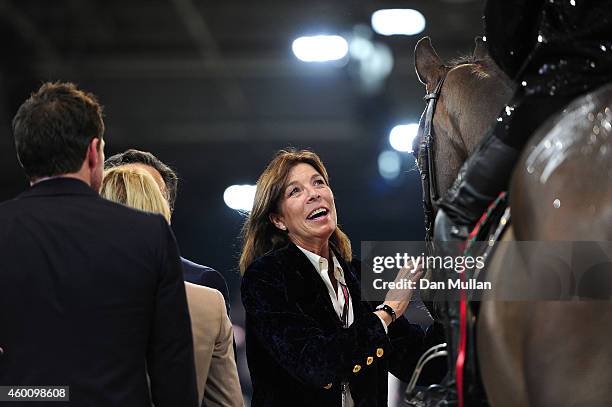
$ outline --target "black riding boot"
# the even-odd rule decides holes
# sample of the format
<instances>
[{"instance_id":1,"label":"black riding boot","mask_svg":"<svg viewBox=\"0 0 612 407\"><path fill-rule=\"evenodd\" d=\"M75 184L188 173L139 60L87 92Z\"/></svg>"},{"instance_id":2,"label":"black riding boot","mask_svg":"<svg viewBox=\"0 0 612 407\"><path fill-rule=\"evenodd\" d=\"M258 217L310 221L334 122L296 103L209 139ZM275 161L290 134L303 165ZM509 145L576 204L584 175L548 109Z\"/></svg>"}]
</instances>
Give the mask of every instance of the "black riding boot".
<instances>
[{"instance_id":1,"label":"black riding boot","mask_svg":"<svg viewBox=\"0 0 612 407\"><path fill-rule=\"evenodd\" d=\"M491 136L472 157L464 163L455 182L444 197L439 203L439 210L436 218L435 235L435 240L442 241L463 240L485 211L488 205L497 197L499 193L507 189L512 170L519 156L519 150L507 145L495 136Z\"/></svg>"}]
</instances>

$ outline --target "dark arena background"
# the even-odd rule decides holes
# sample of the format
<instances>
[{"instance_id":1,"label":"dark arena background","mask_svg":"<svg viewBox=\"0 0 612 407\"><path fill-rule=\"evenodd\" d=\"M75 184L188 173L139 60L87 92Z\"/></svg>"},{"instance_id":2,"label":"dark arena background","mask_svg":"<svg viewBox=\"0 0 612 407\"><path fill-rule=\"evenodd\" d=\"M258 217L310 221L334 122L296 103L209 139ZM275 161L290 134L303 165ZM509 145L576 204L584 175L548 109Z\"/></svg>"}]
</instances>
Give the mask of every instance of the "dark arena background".
<instances>
[{"instance_id":1,"label":"dark arena background","mask_svg":"<svg viewBox=\"0 0 612 407\"><path fill-rule=\"evenodd\" d=\"M422 240L424 232L419 175L412 155L406 151L406 139L415 126L393 127L417 123L424 106L424 88L415 75L413 50L418 39L428 35L444 61L472 52L475 36L483 34L482 15L484 1L456 0L373 1L263 0L259 1L123 0L0 0L0 129L0 201L10 199L29 186L16 160L10 124L19 104L44 81L70 81L95 94L105 107L107 157L130 147L150 151L178 171L180 182L172 226L184 257L221 271L229 284L241 382L247 404L251 389L244 353L243 310L240 302L238 260L240 247L239 234L245 215L227 205L223 192L232 185L252 185L275 152L285 147L311 148L321 156L329 171L340 223L352 241L354 252L359 255L361 241L392 240ZM337 61L304 63L291 49L294 39L321 34L342 36L349 47ZM372 15L377 9L414 8L424 16L425 28L415 34L386 36L373 31Z\"/></svg>"}]
</instances>

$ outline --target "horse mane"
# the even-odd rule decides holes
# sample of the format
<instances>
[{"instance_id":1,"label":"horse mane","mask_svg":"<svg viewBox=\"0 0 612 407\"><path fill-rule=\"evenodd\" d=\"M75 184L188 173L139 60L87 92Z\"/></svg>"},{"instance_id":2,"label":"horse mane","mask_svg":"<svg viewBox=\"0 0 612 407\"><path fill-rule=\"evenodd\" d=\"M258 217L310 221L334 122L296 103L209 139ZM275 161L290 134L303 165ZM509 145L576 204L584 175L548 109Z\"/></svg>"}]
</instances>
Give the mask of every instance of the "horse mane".
<instances>
[{"instance_id":1,"label":"horse mane","mask_svg":"<svg viewBox=\"0 0 612 407\"><path fill-rule=\"evenodd\" d=\"M492 121L503 105L499 100L508 100L512 92L513 84L510 79L506 76L490 57L476 58L472 55L464 55L451 60L447 66L449 71L456 71L461 79L457 81L458 76L454 76L453 84L446 92L447 101L446 105L450 112L454 112L459 116L465 111L472 112L475 106L480 106L485 109L473 118L480 122L484 111L488 111L487 115Z\"/></svg>"},{"instance_id":2,"label":"horse mane","mask_svg":"<svg viewBox=\"0 0 612 407\"><path fill-rule=\"evenodd\" d=\"M474 55L468 54L465 55L461 55L449 61L448 67L451 69L463 65L473 65L472 73L474 73L478 78L483 79L488 78L491 74L492 69L498 69L494 63L489 57L481 58L475 58Z\"/></svg>"},{"instance_id":3,"label":"horse mane","mask_svg":"<svg viewBox=\"0 0 612 407\"><path fill-rule=\"evenodd\" d=\"M465 54L467 55L461 55L449 61L449 65L450 67L454 67L459 65L470 64L477 64L484 60L477 60L474 56L470 54Z\"/></svg>"}]
</instances>

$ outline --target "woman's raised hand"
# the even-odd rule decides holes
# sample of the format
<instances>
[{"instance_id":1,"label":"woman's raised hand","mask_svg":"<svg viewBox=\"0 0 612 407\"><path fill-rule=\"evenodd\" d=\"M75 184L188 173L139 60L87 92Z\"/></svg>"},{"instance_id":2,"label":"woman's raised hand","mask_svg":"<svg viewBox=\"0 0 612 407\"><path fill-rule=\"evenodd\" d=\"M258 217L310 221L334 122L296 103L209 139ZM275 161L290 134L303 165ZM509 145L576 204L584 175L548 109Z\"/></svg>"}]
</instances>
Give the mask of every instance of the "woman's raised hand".
<instances>
[{"instance_id":1,"label":"woman's raised hand","mask_svg":"<svg viewBox=\"0 0 612 407\"><path fill-rule=\"evenodd\" d=\"M414 290L418 288L418 280L422 277L423 273L422 265L418 265L415 267L411 261L408 266L400 269L395 279L396 286L405 287L411 287L409 288L395 288L389 290L385 298L384 304L389 305L395 312L398 317L404 313L408 306L412 298ZM376 314L380 316L388 325L392 322L390 315L384 311L376 311Z\"/></svg>"}]
</instances>

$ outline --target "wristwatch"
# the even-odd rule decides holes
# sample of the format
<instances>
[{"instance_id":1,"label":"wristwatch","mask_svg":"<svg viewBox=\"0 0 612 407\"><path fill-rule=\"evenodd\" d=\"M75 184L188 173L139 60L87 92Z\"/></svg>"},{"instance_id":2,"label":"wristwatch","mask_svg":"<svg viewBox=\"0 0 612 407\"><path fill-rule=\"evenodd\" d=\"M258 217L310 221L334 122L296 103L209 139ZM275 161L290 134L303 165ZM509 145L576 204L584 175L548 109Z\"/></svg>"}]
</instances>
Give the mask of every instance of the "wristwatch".
<instances>
[{"instance_id":1,"label":"wristwatch","mask_svg":"<svg viewBox=\"0 0 612 407\"><path fill-rule=\"evenodd\" d=\"M388 305L383 303L383 304L378 305L375 309L377 310L381 310L385 312L391 316L393 322L396 320L397 316L394 310L391 306Z\"/></svg>"}]
</instances>

